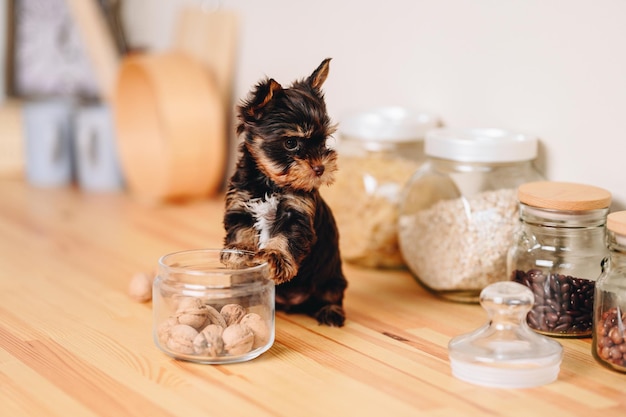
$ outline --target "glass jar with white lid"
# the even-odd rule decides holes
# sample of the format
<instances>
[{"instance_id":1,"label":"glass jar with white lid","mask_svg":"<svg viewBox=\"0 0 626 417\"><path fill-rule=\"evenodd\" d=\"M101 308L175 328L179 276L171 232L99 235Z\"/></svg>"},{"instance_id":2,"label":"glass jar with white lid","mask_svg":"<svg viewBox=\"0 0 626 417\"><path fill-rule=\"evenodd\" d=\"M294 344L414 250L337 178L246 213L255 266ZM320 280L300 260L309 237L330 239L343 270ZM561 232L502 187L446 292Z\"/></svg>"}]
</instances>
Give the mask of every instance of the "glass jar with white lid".
<instances>
[{"instance_id":1,"label":"glass jar with white lid","mask_svg":"<svg viewBox=\"0 0 626 417\"><path fill-rule=\"evenodd\" d=\"M399 244L404 260L418 282L435 294L451 301L466 302L477 302L481 291L489 284L506 279L506 257L517 226L517 210L516 189L520 184L544 178L533 165L537 155L538 139L531 135L497 128L471 129L440 128L429 131L425 138L426 162L413 176L406 186L399 211Z\"/></svg>"},{"instance_id":2,"label":"glass jar with white lid","mask_svg":"<svg viewBox=\"0 0 626 417\"><path fill-rule=\"evenodd\" d=\"M348 117L340 123L337 147L338 153L338 169L334 184L320 189L320 193L333 211L340 234L340 251L342 258L349 263L370 268L404 268L404 262L398 246L397 229L398 205L406 182L424 161L423 138L427 131L437 126L438 120L434 115L395 106L377 108Z\"/></svg>"}]
</instances>

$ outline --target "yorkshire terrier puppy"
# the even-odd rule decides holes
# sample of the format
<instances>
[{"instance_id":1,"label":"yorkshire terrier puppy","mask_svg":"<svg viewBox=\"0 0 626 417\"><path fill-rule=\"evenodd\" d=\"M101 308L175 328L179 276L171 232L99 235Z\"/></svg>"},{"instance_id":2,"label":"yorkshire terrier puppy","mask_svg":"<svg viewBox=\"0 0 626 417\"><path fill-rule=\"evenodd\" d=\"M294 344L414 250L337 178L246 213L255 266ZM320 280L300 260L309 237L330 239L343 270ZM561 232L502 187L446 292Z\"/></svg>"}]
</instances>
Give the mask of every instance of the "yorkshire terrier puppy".
<instances>
[{"instance_id":1,"label":"yorkshire terrier puppy","mask_svg":"<svg viewBox=\"0 0 626 417\"><path fill-rule=\"evenodd\" d=\"M326 140L336 130L328 115L321 87L328 75L330 59L325 59L308 78L294 82L286 89L273 79L266 79L258 83L246 99L237 108L237 134L243 139L235 172L230 179L226 195L224 225L226 233L225 248L254 251L259 258L268 262L272 278L276 284L276 309L307 314L317 319L318 323L333 326L343 326L345 319L343 300L347 282L342 271L338 242L339 236L332 212L320 195L318 188L333 183L333 174L337 168L335 151L327 147Z\"/></svg>"}]
</instances>

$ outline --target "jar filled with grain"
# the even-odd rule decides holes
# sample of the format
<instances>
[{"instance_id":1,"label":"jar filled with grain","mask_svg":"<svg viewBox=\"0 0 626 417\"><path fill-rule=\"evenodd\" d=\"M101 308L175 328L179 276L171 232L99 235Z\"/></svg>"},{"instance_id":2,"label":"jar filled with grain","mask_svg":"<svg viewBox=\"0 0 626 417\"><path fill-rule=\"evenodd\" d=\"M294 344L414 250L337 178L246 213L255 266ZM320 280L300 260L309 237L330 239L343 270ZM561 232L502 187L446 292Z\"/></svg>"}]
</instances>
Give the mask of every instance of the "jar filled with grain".
<instances>
[{"instance_id":1,"label":"jar filled with grain","mask_svg":"<svg viewBox=\"0 0 626 417\"><path fill-rule=\"evenodd\" d=\"M606 221L612 194L601 188L584 184L562 182L540 181L521 185L518 190L520 228L514 244L510 250L507 269L511 279L527 286L533 291L535 302L527 317L528 325L537 332L551 336L570 337L590 337L592 333L594 293L595 283L602 271L602 262L608 253L606 246Z\"/></svg>"},{"instance_id":2,"label":"jar filled with grain","mask_svg":"<svg viewBox=\"0 0 626 417\"><path fill-rule=\"evenodd\" d=\"M399 245L405 261L418 282L435 294L451 301L466 302L478 302L480 292L489 284L506 279L506 259L517 225L517 207L516 192L518 185L543 178L533 165L537 154L537 138L525 134L499 129L453 129L441 128L429 131L425 139L425 153L428 161L413 175L405 189L399 212Z\"/></svg>"},{"instance_id":3,"label":"jar filled with grain","mask_svg":"<svg viewBox=\"0 0 626 417\"><path fill-rule=\"evenodd\" d=\"M603 266L604 270L596 282L594 300L594 327L592 347L592 351L596 360L612 369L622 372L626 372L626 210L609 214L607 220L607 227L609 256Z\"/></svg>"},{"instance_id":4,"label":"jar filled with grain","mask_svg":"<svg viewBox=\"0 0 626 417\"><path fill-rule=\"evenodd\" d=\"M372 268L402 268L404 264L398 245L397 228L398 206L403 188L408 180L423 162L423 139L426 132L438 124L437 118L430 114L410 111L401 107L384 107L350 117L340 123L337 147L339 167L334 185L320 189L321 194L333 211L340 234L340 250L342 258L349 263Z\"/></svg>"}]
</instances>

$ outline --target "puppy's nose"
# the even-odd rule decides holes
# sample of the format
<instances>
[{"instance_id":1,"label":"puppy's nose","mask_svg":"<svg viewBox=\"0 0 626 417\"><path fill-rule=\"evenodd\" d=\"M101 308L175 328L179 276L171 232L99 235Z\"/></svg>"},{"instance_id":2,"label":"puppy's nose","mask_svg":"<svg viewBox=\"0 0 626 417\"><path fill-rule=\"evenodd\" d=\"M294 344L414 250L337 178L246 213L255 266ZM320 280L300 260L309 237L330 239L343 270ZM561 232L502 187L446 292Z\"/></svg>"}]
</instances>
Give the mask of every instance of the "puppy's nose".
<instances>
[{"instance_id":1,"label":"puppy's nose","mask_svg":"<svg viewBox=\"0 0 626 417\"><path fill-rule=\"evenodd\" d=\"M326 168L322 165L313 165L312 168L316 175L316 176L320 176L324 173L325 169Z\"/></svg>"}]
</instances>

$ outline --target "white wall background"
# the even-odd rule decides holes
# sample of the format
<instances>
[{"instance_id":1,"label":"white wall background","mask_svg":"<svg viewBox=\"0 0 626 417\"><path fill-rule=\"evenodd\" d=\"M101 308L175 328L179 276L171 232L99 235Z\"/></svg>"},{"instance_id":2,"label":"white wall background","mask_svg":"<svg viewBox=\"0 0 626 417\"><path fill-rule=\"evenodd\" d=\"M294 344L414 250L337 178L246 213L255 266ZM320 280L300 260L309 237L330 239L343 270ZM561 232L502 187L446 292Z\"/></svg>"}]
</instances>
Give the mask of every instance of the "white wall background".
<instances>
[{"instance_id":1,"label":"white wall background","mask_svg":"<svg viewBox=\"0 0 626 417\"><path fill-rule=\"evenodd\" d=\"M448 126L512 128L537 134L542 144L538 167L551 180L583 182L606 188L614 194L613 210L626 209L626 37L626 0L397 0L375 1L353 0L235 0L211 1L169 0L126 0L124 13L131 42L155 50L168 49L179 7L191 4L217 5L240 13L241 23L235 96L240 99L259 78L268 75L283 83L308 75L324 57L332 57L331 71L325 87L329 113L338 123L345 114L372 106L394 104L436 112Z\"/></svg>"}]
</instances>

